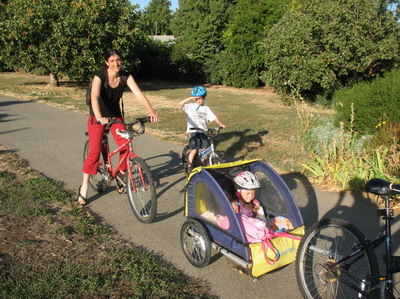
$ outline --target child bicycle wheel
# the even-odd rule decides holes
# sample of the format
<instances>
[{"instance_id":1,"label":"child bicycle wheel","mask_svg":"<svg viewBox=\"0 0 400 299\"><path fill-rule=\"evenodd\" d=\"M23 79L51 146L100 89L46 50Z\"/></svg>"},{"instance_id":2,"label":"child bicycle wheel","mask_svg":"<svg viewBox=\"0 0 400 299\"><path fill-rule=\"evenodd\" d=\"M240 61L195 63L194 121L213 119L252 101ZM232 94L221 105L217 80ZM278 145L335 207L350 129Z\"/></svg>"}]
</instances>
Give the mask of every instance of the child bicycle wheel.
<instances>
[{"instance_id":1,"label":"child bicycle wheel","mask_svg":"<svg viewBox=\"0 0 400 299\"><path fill-rule=\"evenodd\" d=\"M128 199L132 210L136 218L143 223L149 223L153 221L155 217L157 208L157 203L155 187L153 178L149 168L145 161L139 157L130 157L128 168L129 172L126 176L126 183Z\"/></svg>"},{"instance_id":2,"label":"child bicycle wheel","mask_svg":"<svg viewBox=\"0 0 400 299\"><path fill-rule=\"evenodd\" d=\"M208 165L209 166L217 164L221 164L224 163L224 160L219 157L218 154L216 154L215 152L211 154L208 160L209 160Z\"/></svg>"},{"instance_id":3,"label":"child bicycle wheel","mask_svg":"<svg viewBox=\"0 0 400 299\"><path fill-rule=\"evenodd\" d=\"M104 160L102 155L100 155L98 168L97 170L97 174L95 175L90 175L89 179L89 183L92 189L97 192L101 193L101 192L105 191L106 188L108 184L107 183L107 170L105 165ZM83 156L83 161L85 161L89 151L89 140L87 140L84 147Z\"/></svg>"}]
</instances>

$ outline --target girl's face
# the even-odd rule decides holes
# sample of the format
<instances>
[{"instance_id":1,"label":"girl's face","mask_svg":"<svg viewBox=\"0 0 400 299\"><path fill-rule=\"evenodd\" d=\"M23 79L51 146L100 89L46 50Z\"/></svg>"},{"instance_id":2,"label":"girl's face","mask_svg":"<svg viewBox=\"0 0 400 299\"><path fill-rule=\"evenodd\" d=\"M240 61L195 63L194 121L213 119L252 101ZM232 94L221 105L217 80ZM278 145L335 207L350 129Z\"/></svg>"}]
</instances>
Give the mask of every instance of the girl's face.
<instances>
[{"instance_id":1,"label":"girl's face","mask_svg":"<svg viewBox=\"0 0 400 299\"><path fill-rule=\"evenodd\" d=\"M255 197L256 190L242 190L241 193L241 195L243 199L246 203L250 203Z\"/></svg>"},{"instance_id":2,"label":"girl's face","mask_svg":"<svg viewBox=\"0 0 400 299\"><path fill-rule=\"evenodd\" d=\"M115 72L119 72L121 69L122 65L122 61L119 55L111 55L106 62L107 65L109 69Z\"/></svg>"}]
</instances>

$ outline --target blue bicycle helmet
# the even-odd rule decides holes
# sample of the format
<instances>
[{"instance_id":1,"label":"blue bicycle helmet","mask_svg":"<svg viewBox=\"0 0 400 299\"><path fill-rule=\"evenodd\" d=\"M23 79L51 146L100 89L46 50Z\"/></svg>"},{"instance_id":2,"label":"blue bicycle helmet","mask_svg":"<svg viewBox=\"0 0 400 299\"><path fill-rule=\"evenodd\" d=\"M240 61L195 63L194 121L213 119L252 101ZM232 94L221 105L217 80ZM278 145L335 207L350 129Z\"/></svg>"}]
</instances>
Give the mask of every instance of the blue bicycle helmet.
<instances>
[{"instance_id":1,"label":"blue bicycle helmet","mask_svg":"<svg viewBox=\"0 0 400 299\"><path fill-rule=\"evenodd\" d=\"M201 86L197 86L192 89L191 95L195 97L202 97L207 95L207 92L205 88Z\"/></svg>"}]
</instances>

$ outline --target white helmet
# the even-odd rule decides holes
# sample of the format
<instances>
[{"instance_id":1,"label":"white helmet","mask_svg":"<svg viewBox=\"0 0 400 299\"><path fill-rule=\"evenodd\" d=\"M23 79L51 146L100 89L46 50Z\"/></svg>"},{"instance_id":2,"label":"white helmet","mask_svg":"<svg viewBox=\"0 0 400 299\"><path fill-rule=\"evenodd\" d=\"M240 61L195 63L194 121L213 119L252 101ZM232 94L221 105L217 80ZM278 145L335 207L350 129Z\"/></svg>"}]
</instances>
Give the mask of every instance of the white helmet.
<instances>
[{"instance_id":1,"label":"white helmet","mask_svg":"<svg viewBox=\"0 0 400 299\"><path fill-rule=\"evenodd\" d=\"M260 184L258 179L252 172L248 171L244 171L235 176L234 181L237 186L238 189L246 189L248 190L260 188Z\"/></svg>"}]
</instances>

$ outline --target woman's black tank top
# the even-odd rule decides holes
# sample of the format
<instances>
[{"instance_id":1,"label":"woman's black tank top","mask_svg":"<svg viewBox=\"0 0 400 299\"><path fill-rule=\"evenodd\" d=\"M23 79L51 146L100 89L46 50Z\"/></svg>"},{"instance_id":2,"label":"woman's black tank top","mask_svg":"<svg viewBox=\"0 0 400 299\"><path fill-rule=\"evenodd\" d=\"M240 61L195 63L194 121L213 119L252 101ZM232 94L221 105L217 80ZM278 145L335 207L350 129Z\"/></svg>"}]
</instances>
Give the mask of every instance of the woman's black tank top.
<instances>
[{"instance_id":1,"label":"woman's black tank top","mask_svg":"<svg viewBox=\"0 0 400 299\"><path fill-rule=\"evenodd\" d=\"M120 100L126 87L126 80L120 80L118 87L112 88L108 83L108 77L107 70L101 70L97 72L96 71L95 76L99 77L101 81L100 98L99 104L102 117L122 117L121 109L120 104ZM124 75L128 79L129 74L121 71L120 76ZM94 115L91 108L90 114Z\"/></svg>"}]
</instances>

